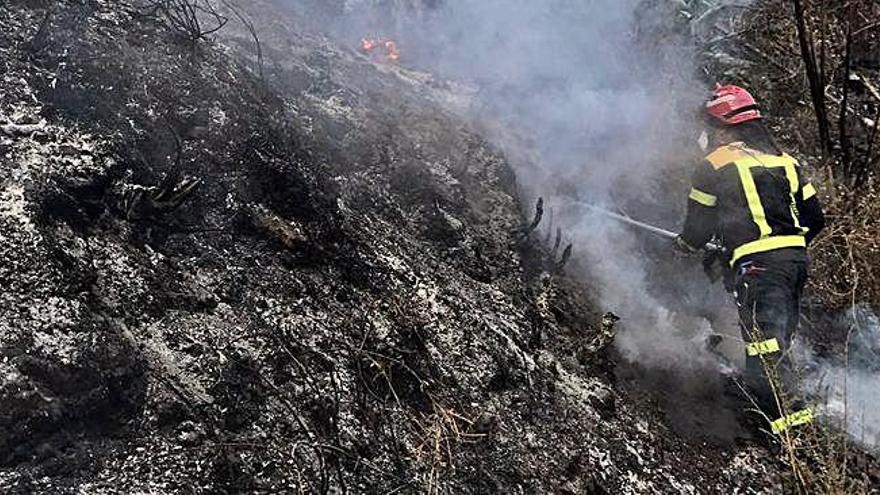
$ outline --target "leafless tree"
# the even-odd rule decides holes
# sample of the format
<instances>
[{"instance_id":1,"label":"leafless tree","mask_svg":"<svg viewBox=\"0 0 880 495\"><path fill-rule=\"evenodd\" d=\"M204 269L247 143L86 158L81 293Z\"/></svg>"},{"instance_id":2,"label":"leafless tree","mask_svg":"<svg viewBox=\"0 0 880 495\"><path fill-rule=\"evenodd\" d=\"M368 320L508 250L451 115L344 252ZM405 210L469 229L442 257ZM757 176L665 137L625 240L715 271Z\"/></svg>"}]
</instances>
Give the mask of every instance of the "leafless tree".
<instances>
[{"instance_id":1,"label":"leafless tree","mask_svg":"<svg viewBox=\"0 0 880 495\"><path fill-rule=\"evenodd\" d=\"M836 160L841 178L856 187L864 185L875 167L875 141L878 137L876 119L868 106L868 116L864 106L859 104L861 91L854 91L854 86L859 86L880 103L880 95L870 78L859 72L859 54L876 41L874 32L880 25L876 18L880 5L876 0L852 0L838 4L827 0L791 0L800 53L816 119L821 150L827 160ZM836 128L831 121L833 112L837 112ZM856 121L862 124L865 132L858 132ZM880 105L876 114L880 118Z\"/></svg>"}]
</instances>

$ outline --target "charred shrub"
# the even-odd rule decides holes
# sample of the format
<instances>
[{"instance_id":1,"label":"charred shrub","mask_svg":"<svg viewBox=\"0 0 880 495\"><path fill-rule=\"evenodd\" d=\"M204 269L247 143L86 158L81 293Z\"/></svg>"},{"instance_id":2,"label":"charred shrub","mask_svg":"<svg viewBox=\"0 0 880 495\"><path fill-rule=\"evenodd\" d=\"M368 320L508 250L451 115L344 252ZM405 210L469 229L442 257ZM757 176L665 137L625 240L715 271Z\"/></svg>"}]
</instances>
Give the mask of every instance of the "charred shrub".
<instances>
[{"instance_id":1,"label":"charred shrub","mask_svg":"<svg viewBox=\"0 0 880 495\"><path fill-rule=\"evenodd\" d=\"M501 392L515 389L524 383L524 378L521 372L517 370L517 366L510 358L500 355L493 355L496 365L495 371L492 376L487 385L487 390L491 392Z\"/></svg>"},{"instance_id":2,"label":"charred shrub","mask_svg":"<svg viewBox=\"0 0 880 495\"><path fill-rule=\"evenodd\" d=\"M250 178L250 196L263 199L273 212L283 217L300 219L305 221L318 220L320 216L318 210L314 207L312 193L314 185L307 175L303 173L302 169L291 163L256 163Z\"/></svg>"},{"instance_id":3,"label":"charred shrub","mask_svg":"<svg viewBox=\"0 0 880 495\"><path fill-rule=\"evenodd\" d=\"M412 161L399 166L394 172L391 179L391 186L393 191L402 198L403 207L418 207L424 205L438 205L451 213L458 214L464 202L460 184L450 176L439 175L433 172L429 163Z\"/></svg>"},{"instance_id":4,"label":"charred shrub","mask_svg":"<svg viewBox=\"0 0 880 495\"><path fill-rule=\"evenodd\" d=\"M178 38L194 46L201 40L223 28L228 23L229 19L219 13L214 3L210 0L153 0L148 2L147 9L159 14L164 25Z\"/></svg>"}]
</instances>

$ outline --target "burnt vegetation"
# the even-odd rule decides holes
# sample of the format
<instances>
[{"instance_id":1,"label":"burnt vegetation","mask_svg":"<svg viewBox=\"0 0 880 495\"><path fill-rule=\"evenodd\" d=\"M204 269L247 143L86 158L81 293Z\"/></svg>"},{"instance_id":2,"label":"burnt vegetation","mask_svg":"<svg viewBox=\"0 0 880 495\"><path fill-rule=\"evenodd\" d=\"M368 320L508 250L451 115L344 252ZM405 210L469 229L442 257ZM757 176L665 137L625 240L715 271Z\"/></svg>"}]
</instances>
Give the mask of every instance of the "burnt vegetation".
<instances>
[{"instance_id":1,"label":"burnt vegetation","mask_svg":"<svg viewBox=\"0 0 880 495\"><path fill-rule=\"evenodd\" d=\"M229 18L220 14L214 3L210 0L147 0L143 8L145 17L158 16L167 28L173 33L187 43L194 46L200 41L205 39L210 35L219 31L229 22Z\"/></svg>"},{"instance_id":2,"label":"burnt vegetation","mask_svg":"<svg viewBox=\"0 0 880 495\"><path fill-rule=\"evenodd\" d=\"M0 330L5 377L0 414L1 481L4 491L151 490L226 492L288 489L305 493L433 490L489 475L498 490L529 476L513 461L499 463L516 445L483 446L501 422L513 422L511 404L500 394L527 397L527 387L548 387L552 376L536 369L527 344L531 330L527 284L519 268L524 241L510 237L520 218L505 163L477 137L402 87L384 95L380 86L346 86L361 76L334 81L320 59L345 56L316 44L307 60L288 59L273 71L274 92L263 79L262 65L239 64L218 51L210 40L237 19L250 56L262 57L259 37L244 12L209 2L163 1L135 5L90 1L27 6L20 2L3 4L2 50L3 134L2 242L4 297ZM590 330L591 314L574 316L583 333ZM362 72L363 62L344 59L343 70ZM384 113L389 103L408 106L398 115ZM341 112L363 107L363 116L344 117ZM521 401L524 415L543 406Z\"/></svg>"}]
</instances>

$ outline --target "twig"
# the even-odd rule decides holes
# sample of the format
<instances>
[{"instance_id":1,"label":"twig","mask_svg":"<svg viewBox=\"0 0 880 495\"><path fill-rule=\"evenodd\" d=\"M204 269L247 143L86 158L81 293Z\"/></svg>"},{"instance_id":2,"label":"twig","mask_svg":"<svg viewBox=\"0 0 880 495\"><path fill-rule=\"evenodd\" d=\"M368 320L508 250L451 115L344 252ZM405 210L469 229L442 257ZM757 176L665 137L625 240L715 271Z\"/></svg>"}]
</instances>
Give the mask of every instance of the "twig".
<instances>
[{"instance_id":1,"label":"twig","mask_svg":"<svg viewBox=\"0 0 880 495\"><path fill-rule=\"evenodd\" d=\"M846 32L844 54L843 93L838 123L839 138L842 154L843 169L847 171L847 175L852 176L855 165L852 159L851 152L852 143L848 130L847 120L849 104L849 81L852 69L852 47L853 37L852 32L853 8L851 3L847 8L846 19Z\"/></svg>"},{"instance_id":2,"label":"twig","mask_svg":"<svg viewBox=\"0 0 880 495\"><path fill-rule=\"evenodd\" d=\"M210 0L154 0L148 7L162 13L166 26L195 46L196 42L220 30L227 24L229 19L219 14ZM199 19L200 13L205 14L214 19L215 25L206 29Z\"/></svg>"},{"instance_id":3,"label":"twig","mask_svg":"<svg viewBox=\"0 0 880 495\"><path fill-rule=\"evenodd\" d=\"M853 72L857 75L871 95L875 99L880 103L880 90L867 78L862 74Z\"/></svg>"},{"instance_id":4,"label":"twig","mask_svg":"<svg viewBox=\"0 0 880 495\"><path fill-rule=\"evenodd\" d=\"M262 46L254 24L240 11L238 7L228 0L221 0L224 6L228 8L239 20L243 24L250 34L255 44L257 54L258 70L259 76L261 80L264 80L264 70Z\"/></svg>"},{"instance_id":5,"label":"twig","mask_svg":"<svg viewBox=\"0 0 880 495\"><path fill-rule=\"evenodd\" d=\"M789 78L795 75L796 71L786 67L778 61L778 57L771 56L764 51L758 48L752 44L744 40L737 40L737 45L747 49L752 52L761 57L781 71L788 74L787 77ZM714 40L707 44L713 44L727 39L736 37L741 34L748 32L734 33L722 27L716 27L717 30L722 33L723 38Z\"/></svg>"},{"instance_id":6,"label":"twig","mask_svg":"<svg viewBox=\"0 0 880 495\"><path fill-rule=\"evenodd\" d=\"M547 232L543 242L545 245L549 243L553 233L553 227L555 223L555 210L551 207L549 210L549 221L547 225Z\"/></svg>"},{"instance_id":7,"label":"twig","mask_svg":"<svg viewBox=\"0 0 880 495\"><path fill-rule=\"evenodd\" d=\"M561 244L562 234L561 228L557 227L556 231L555 240L550 255L550 260L555 260L560 244Z\"/></svg>"},{"instance_id":8,"label":"twig","mask_svg":"<svg viewBox=\"0 0 880 495\"><path fill-rule=\"evenodd\" d=\"M524 230L524 235L528 235L536 229L542 220L544 211L543 206L543 198L539 197L536 204L535 213L534 217L531 224Z\"/></svg>"},{"instance_id":9,"label":"twig","mask_svg":"<svg viewBox=\"0 0 880 495\"><path fill-rule=\"evenodd\" d=\"M569 243L564 250L561 258L556 264L555 269L557 273L563 270L570 258L572 253L573 245Z\"/></svg>"},{"instance_id":10,"label":"twig","mask_svg":"<svg viewBox=\"0 0 880 495\"><path fill-rule=\"evenodd\" d=\"M35 54L40 52L45 47L46 29L48 27L52 12L48 8L45 14L36 33L27 44L29 51Z\"/></svg>"},{"instance_id":11,"label":"twig","mask_svg":"<svg viewBox=\"0 0 880 495\"><path fill-rule=\"evenodd\" d=\"M858 29L852 33L854 37L858 36L866 32L876 28L880 27L880 22L876 22L869 24Z\"/></svg>"}]
</instances>

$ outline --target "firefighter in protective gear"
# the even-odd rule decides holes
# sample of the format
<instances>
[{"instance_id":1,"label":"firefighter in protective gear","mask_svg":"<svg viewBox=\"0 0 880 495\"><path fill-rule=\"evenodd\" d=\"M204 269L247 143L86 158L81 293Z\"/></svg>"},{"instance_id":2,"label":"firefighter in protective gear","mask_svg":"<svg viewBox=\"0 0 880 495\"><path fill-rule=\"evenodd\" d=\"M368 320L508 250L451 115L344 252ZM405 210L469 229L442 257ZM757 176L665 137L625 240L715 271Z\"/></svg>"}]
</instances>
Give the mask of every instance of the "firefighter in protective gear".
<instances>
[{"instance_id":1,"label":"firefighter in protective gear","mask_svg":"<svg viewBox=\"0 0 880 495\"><path fill-rule=\"evenodd\" d=\"M761 113L753 97L743 87L718 85L707 104L708 140L703 142L712 150L694 170L684 229L674 243L675 249L692 254L713 238L724 247L726 271L726 286L734 293L746 348L746 384L763 411L771 419L771 428L775 433L812 420L812 410L796 405L776 385L790 383L786 354L798 322L800 299L807 276L807 247L824 226L824 216L814 187L804 176L796 160L779 149L761 118Z\"/></svg>"}]
</instances>

